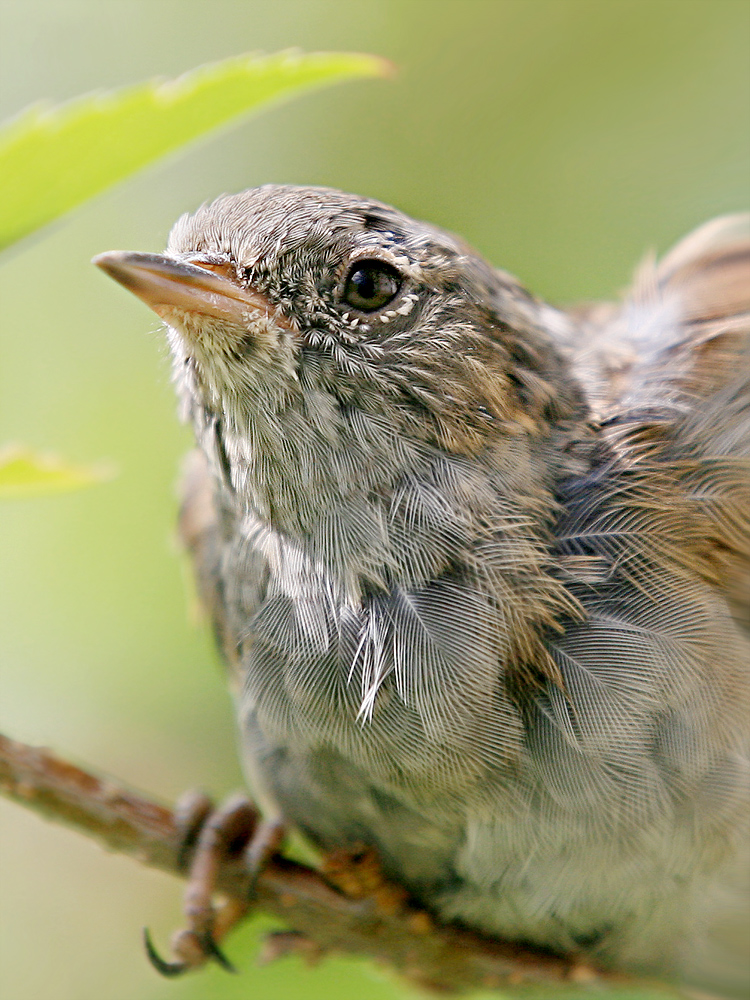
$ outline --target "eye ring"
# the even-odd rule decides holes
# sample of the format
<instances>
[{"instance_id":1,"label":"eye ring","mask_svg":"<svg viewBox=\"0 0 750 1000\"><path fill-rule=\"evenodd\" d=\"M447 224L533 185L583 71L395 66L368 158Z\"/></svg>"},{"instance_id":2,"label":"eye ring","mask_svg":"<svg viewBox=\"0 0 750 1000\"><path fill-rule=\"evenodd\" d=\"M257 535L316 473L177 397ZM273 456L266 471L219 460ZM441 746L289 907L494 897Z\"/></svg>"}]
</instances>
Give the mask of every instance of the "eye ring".
<instances>
[{"instance_id":1,"label":"eye ring","mask_svg":"<svg viewBox=\"0 0 750 1000\"><path fill-rule=\"evenodd\" d=\"M369 313L377 311L391 302L399 292L403 282L403 276L394 266L385 261L375 258L366 258L355 261L350 268L343 285L342 299L346 304L360 312Z\"/></svg>"}]
</instances>

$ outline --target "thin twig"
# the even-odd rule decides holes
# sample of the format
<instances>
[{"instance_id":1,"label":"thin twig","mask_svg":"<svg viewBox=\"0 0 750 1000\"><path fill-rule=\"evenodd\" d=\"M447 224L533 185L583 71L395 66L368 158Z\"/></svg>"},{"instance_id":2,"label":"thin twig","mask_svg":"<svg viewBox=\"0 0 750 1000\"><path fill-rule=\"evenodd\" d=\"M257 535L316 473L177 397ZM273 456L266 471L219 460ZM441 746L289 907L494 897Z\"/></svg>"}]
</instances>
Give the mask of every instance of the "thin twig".
<instances>
[{"instance_id":1,"label":"thin twig","mask_svg":"<svg viewBox=\"0 0 750 1000\"><path fill-rule=\"evenodd\" d=\"M375 897L353 898L332 887L317 871L278 856L267 865L256 884L257 909L281 918L293 931L273 936L265 952L271 958L293 950L312 957L329 952L362 955L381 961L413 981L443 992L462 991L527 982L543 983L613 981L616 977L595 971L575 960L556 957L512 944L487 939L453 926L439 926L409 904L385 905ZM0 735L0 790L7 797L52 819L69 825L103 843L110 850L128 854L141 863L182 877L179 835L173 812L109 778L99 777L57 757L45 749L28 746ZM220 873L218 887L228 898L244 902L248 895L249 878L240 861L226 863Z\"/></svg>"}]
</instances>

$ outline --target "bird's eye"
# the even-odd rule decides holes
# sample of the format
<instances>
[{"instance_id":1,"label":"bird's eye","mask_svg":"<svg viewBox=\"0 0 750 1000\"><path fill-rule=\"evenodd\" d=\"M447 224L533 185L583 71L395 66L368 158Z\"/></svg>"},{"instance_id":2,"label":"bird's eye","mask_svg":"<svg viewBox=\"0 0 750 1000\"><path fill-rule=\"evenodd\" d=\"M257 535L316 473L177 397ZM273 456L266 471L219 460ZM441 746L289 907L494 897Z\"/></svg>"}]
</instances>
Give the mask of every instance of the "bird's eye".
<instances>
[{"instance_id":1,"label":"bird's eye","mask_svg":"<svg viewBox=\"0 0 750 1000\"><path fill-rule=\"evenodd\" d=\"M371 312L379 309L388 304L398 293L401 283L401 276L397 270L387 263L380 260L361 260L354 264L346 279L343 292L343 299L349 305L362 312Z\"/></svg>"}]
</instances>

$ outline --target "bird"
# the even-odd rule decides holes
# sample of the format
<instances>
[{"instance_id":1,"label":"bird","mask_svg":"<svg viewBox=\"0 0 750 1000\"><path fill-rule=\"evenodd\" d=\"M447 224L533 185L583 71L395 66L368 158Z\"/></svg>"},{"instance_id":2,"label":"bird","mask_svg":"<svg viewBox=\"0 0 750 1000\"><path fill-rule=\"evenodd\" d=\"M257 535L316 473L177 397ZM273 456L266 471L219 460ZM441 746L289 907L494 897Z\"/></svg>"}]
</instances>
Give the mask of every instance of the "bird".
<instances>
[{"instance_id":1,"label":"bird","mask_svg":"<svg viewBox=\"0 0 750 1000\"><path fill-rule=\"evenodd\" d=\"M176 221L164 254L111 251L94 260L164 320L181 414L197 438L184 479L181 530L228 669L247 779L266 816L281 817L324 851L364 843L376 851L385 873L438 918L509 940L587 957L607 968L671 977L733 996L749 988L748 831L750 755L750 215L721 216L688 235L660 260L648 256L621 300L564 309L540 300L458 237L372 199L325 188L270 184L213 200Z\"/></svg>"}]
</instances>

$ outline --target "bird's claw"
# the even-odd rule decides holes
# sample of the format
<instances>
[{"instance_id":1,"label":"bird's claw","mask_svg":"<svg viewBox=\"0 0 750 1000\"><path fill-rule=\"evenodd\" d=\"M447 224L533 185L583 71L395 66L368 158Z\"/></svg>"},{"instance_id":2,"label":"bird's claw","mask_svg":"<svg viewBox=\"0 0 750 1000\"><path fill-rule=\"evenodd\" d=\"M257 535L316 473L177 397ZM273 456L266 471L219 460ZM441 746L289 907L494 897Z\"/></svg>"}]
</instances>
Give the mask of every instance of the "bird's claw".
<instances>
[{"instance_id":1,"label":"bird's claw","mask_svg":"<svg viewBox=\"0 0 750 1000\"><path fill-rule=\"evenodd\" d=\"M143 940L144 946L148 960L155 970L165 977L172 978L184 973L190 966L184 961L177 961L169 962L163 959L157 951L154 945L148 928L143 928Z\"/></svg>"},{"instance_id":2,"label":"bird's claw","mask_svg":"<svg viewBox=\"0 0 750 1000\"><path fill-rule=\"evenodd\" d=\"M184 907L188 926L174 935L171 948L177 960L167 962L157 952L148 930L144 930L144 943L147 956L153 967L164 976L172 978L212 960L229 972L237 971L217 944L247 911L249 903L231 897L218 909L214 906L213 897L222 863L228 858L243 854L250 881L248 900L254 895L257 878L268 859L280 845L284 830L279 821L259 821L257 811L244 796L236 796L214 811L207 797L201 793L189 793L180 800L175 811L176 822L183 836L178 854L189 871Z\"/></svg>"},{"instance_id":3,"label":"bird's claw","mask_svg":"<svg viewBox=\"0 0 750 1000\"><path fill-rule=\"evenodd\" d=\"M208 931L194 934L203 954L209 959L212 959L222 968L229 973L236 974L237 970L233 963L230 961L219 947L212 933Z\"/></svg>"},{"instance_id":4,"label":"bird's claw","mask_svg":"<svg viewBox=\"0 0 750 1000\"><path fill-rule=\"evenodd\" d=\"M147 957L154 968L165 977L172 978L203 964L208 960L213 960L227 972L236 973L237 969L225 955L216 942L212 934L208 931L200 932L193 930L185 930L178 932L172 944L173 951L182 957L175 961L167 961L160 956L155 947L148 929L144 927L143 938Z\"/></svg>"}]
</instances>

